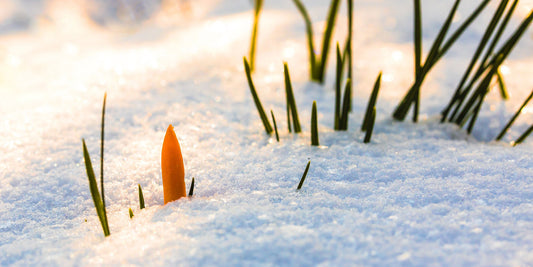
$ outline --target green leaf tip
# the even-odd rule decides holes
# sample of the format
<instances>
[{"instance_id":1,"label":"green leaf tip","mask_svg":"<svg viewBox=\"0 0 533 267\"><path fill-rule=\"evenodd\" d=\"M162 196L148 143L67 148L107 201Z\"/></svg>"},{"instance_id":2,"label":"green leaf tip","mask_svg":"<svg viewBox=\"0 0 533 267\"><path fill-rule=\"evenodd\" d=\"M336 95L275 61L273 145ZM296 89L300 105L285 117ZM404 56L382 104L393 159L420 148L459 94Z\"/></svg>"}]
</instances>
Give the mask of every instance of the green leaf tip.
<instances>
[{"instance_id":1,"label":"green leaf tip","mask_svg":"<svg viewBox=\"0 0 533 267\"><path fill-rule=\"evenodd\" d=\"M139 197L140 209L144 209L145 207L145 202L142 189L140 184L138 184L138 193Z\"/></svg>"},{"instance_id":2,"label":"green leaf tip","mask_svg":"<svg viewBox=\"0 0 533 267\"><path fill-rule=\"evenodd\" d=\"M313 101L312 107L311 124L311 145L314 146L319 146L318 126L317 119L317 108L316 101Z\"/></svg>"},{"instance_id":3,"label":"green leaf tip","mask_svg":"<svg viewBox=\"0 0 533 267\"><path fill-rule=\"evenodd\" d=\"M302 187L307 175L310 165L311 161L308 161L307 165L303 174L298 185L297 190L300 190Z\"/></svg>"},{"instance_id":4,"label":"green leaf tip","mask_svg":"<svg viewBox=\"0 0 533 267\"><path fill-rule=\"evenodd\" d=\"M195 180L195 178L193 177L191 182L190 189L188 195L190 197L192 197L194 192Z\"/></svg>"},{"instance_id":5,"label":"green leaf tip","mask_svg":"<svg viewBox=\"0 0 533 267\"><path fill-rule=\"evenodd\" d=\"M367 104L367 107L363 122L361 128L362 131L367 131L371 122L372 112L375 108L381 84L381 82L382 72L380 72L375 82L370 98Z\"/></svg>"},{"instance_id":6,"label":"green leaf tip","mask_svg":"<svg viewBox=\"0 0 533 267\"><path fill-rule=\"evenodd\" d=\"M129 216L131 220L134 216L133 212L131 208L129 208Z\"/></svg>"},{"instance_id":7,"label":"green leaf tip","mask_svg":"<svg viewBox=\"0 0 533 267\"><path fill-rule=\"evenodd\" d=\"M245 56L243 59L245 70L246 75L251 93L255 104L263 124L266 132L270 135L271 134L273 130L271 125L266 115L261 102L259 98L254 85L253 82L250 71L250 66Z\"/></svg>"}]
</instances>

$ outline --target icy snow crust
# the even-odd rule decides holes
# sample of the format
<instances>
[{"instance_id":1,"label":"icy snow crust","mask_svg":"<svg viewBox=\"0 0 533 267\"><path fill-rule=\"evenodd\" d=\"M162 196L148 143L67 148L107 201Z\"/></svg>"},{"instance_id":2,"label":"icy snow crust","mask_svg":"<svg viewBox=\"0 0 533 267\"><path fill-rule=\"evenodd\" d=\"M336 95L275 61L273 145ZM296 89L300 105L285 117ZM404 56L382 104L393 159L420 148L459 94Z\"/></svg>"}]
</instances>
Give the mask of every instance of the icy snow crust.
<instances>
[{"instance_id":1,"label":"icy snow crust","mask_svg":"<svg viewBox=\"0 0 533 267\"><path fill-rule=\"evenodd\" d=\"M266 109L275 111L281 136L280 144L265 134L250 95L242 68L242 57L247 53L252 17L250 1L189 1L188 11L175 16L156 11L132 30L111 17L108 27L92 21L80 3L66 10L52 1L34 1L35 8L43 8L48 20L30 17L28 24L6 31L12 16L3 14L4 31L0 38L0 151L0 266L145 265L155 266L264 265L306 266L311 265L508 266L533 264L533 139L513 148L509 144L533 122L531 104L502 142L491 142L533 87L533 43L530 29L505 66L512 100L502 102L496 90L492 91L471 137L453 124L439 124L437 115L447 102L482 33L482 29L494 9L494 3L431 74L422 91L421 123L391 121L391 112L412 82L411 1L355 1L355 104L347 132L333 132L333 64L329 65L328 80L323 87L308 82L306 45L303 21L290 1L266 1L258 41L256 85ZM163 206L159 153L167 124L173 123L185 157L187 185L196 177L195 196ZM104 239L91 198L82 158L81 137L85 138L98 173L99 126L103 91L109 93L106 120L105 189L111 236ZM297 135L287 134L282 71L283 60L289 63L304 133ZM374 79L382 69L385 77L378 101L377 120L371 145L363 145L359 128ZM434 1L424 5L424 47L426 52L453 1ZM311 147L309 129L311 102L318 100L320 148ZM315 32L321 33L328 1L305 1L315 23ZM302 191L294 191L308 160L312 163ZM462 1L459 18L464 18L479 1ZM138 209L137 182L143 186L147 209ZM344 40L345 10L338 19L337 40ZM22 1L10 1L13 14ZM522 15L528 12L527 0L520 5ZM127 208L131 207L136 215L130 221ZM68 23L59 19L69 15Z\"/></svg>"}]
</instances>

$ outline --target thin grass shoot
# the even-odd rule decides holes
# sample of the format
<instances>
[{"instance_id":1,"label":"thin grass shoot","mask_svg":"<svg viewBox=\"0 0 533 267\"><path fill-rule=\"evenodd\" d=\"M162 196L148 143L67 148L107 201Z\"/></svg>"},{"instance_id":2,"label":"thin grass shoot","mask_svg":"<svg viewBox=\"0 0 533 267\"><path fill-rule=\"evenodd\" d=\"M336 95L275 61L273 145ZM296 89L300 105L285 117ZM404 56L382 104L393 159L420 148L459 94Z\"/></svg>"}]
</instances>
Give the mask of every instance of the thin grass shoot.
<instances>
[{"instance_id":1,"label":"thin grass shoot","mask_svg":"<svg viewBox=\"0 0 533 267\"><path fill-rule=\"evenodd\" d=\"M302 187L308 173L311 161L308 161L308 162L305 169L303 174L298 185L297 190L300 190Z\"/></svg>"}]
</instances>

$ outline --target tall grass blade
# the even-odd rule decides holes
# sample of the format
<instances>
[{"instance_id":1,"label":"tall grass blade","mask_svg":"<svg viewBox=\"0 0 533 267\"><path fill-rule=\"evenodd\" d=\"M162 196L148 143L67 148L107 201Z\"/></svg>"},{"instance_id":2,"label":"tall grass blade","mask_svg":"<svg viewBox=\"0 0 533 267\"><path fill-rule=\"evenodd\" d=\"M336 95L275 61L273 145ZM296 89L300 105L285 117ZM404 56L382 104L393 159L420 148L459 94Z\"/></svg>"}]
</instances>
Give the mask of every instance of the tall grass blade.
<instances>
[{"instance_id":1,"label":"tall grass blade","mask_svg":"<svg viewBox=\"0 0 533 267\"><path fill-rule=\"evenodd\" d=\"M195 179L193 176L191 183L189 191L188 196L191 197L193 196L195 183Z\"/></svg>"},{"instance_id":2,"label":"tall grass blade","mask_svg":"<svg viewBox=\"0 0 533 267\"><path fill-rule=\"evenodd\" d=\"M353 32L353 0L347 0L348 23L348 35L345 50L347 54L347 59L342 61L347 63L348 67L347 68L347 79L348 79L353 82L353 55L352 51L353 37L352 38ZM352 101L351 103L353 92L353 83L351 82L350 85L350 93L349 97L350 101L349 110L352 111Z\"/></svg>"},{"instance_id":3,"label":"tall grass blade","mask_svg":"<svg viewBox=\"0 0 533 267\"><path fill-rule=\"evenodd\" d=\"M311 145L315 146L319 146L318 126L317 117L317 108L316 101L313 101L312 109L311 122Z\"/></svg>"},{"instance_id":4,"label":"tall grass blade","mask_svg":"<svg viewBox=\"0 0 533 267\"><path fill-rule=\"evenodd\" d=\"M104 217L107 223L107 216L105 200L104 187L104 142L105 136L104 132L105 120L105 116L106 102L107 94L105 91L104 95L102 111L101 120L101 130L100 151L100 184L102 202L103 210Z\"/></svg>"},{"instance_id":5,"label":"tall grass blade","mask_svg":"<svg viewBox=\"0 0 533 267\"><path fill-rule=\"evenodd\" d=\"M270 110L271 114L271 115L273 122L275 133L276 138L277 142L281 141L279 140L279 136L276 122L274 114L272 110Z\"/></svg>"},{"instance_id":6,"label":"tall grass blade","mask_svg":"<svg viewBox=\"0 0 533 267\"><path fill-rule=\"evenodd\" d=\"M348 120L350 109L350 105L351 99L350 101L351 89L351 81L349 78L346 82L346 86L345 86L343 102L340 120L340 130L344 130L344 131L348 130Z\"/></svg>"},{"instance_id":7,"label":"tall grass blade","mask_svg":"<svg viewBox=\"0 0 533 267\"><path fill-rule=\"evenodd\" d=\"M300 190L302 187L308 172L310 165L310 161L308 161L308 162L305 169L303 174L298 185L297 190Z\"/></svg>"},{"instance_id":8,"label":"tall grass blade","mask_svg":"<svg viewBox=\"0 0 533 267\"><path fill-rule=\"evenodd\" d=\"M134 216L133 212L131 208L129 208L129 216L131 220Z\"/></svg>"},{"instance_id":9,"label":"tall grass blade","mask_svg":"<svg viewBox=\"0 0 533 267\"><path fill-rule=\"evenodd\" d=\"M500 93L501 96L503 100L507 100L509 99L507 87L504 80L503 76L500 71L499 69L496 74L497 76L498 85Z\"/></svg>"},{"instance_id":10,"label":"tall grass blade","mask_svg":"<svg viewBox=\"0 0 533 267\"><path fill-rule=\"evenodd\" d=\"M139 199L140 209L144 209L145 207L145 202L142 189L140 184L138 184L138 191Z\"/></svg>"},{"instance_id":11,"label":"tall grass blade","mask_svg":"<svg viewBox=\"0 0 533 267\"><path fill-rule=\"evenodd\" d=\"M419 79L421 73L422 65L421 61L422 55L422 24L420 0L414 0L414 41L415 69L415 80Z\"/></svg>"},{"instance_id":12,"label":"tall grass blade","mask_svg":"<svg viewBox=\"0 0 533 267\"><path fill-rule=\"evenodd\" d=\"M533 131L533 125L532 125L513 143L513 146L515 146L523 142Z\"/></svg>"},{"instance_id":13,"label":"tall grass blade","mask_svg":"<svg viewBox=\"0 0 533 267\"><path fill-rule=\"evenodd\" d=\"M284 66L284 73L285 83L286 95L288 103L288 108L289 108L291 112L291 116L293 120L293 125L295 133L300 133L301 131L301 126L299 120L298 112L293 90L287 63L285 61Z\"/></svg>"},{"instance_id":14,"label":"tall grass blade","mask_svg":"<svg viewBox=\"0 0 533 267\"><path fill-rule=\"evenodd\" d=\"M532 91L521 106L516 112L506 125L498 135L495 140L497 140L497 141L501 140L508 130L512 125L517 118L528 103L533 97L533 89Z\"/></svg>"},{"instance_id":15,"label":"tall grass blade","mask_svg":"<svg viewBox=\"0 0 533 267\"><path fill-rule=\"evenodd\" d=\"M366 131L364 139L364 143L368 143L371 141L371 137L372 135L375 122L376 114L376 108L374 107L372 111L372 114L369 123L367 127L367 131Z\"/></svg>"},{"instance_id":16,"label":"tall grass blade","mask_svg":"<svg viewBox=\"0 0 533 267\"><path fill-rule=\"evenodd\" d=\"M104 215L103 206L100 193L99 194L97 183L89 154L84 139L82 139L83 151L86 170L89 182L90 190L93 200L94 205L96 210L105 236L109 236L110 235L108 223Z\"/></svg>"},{"instance_id":17,"label":"tall grass blade","mask_svg":"<svg viewBox=\"0 0 533 267\"><path fill-rule=\"evenodd\" d=\"M330 5L328 14L327 19L327 23L324 32L323 40L322 45L322 50L320 55L321 57L318 66L318 73L315 75L318 77L318 81L322 83L324 82L325 71L327 62L328 54L334 27L336 18L339 8L340 0L332 0Z\"/></svg>"},{"instance_id":18,"label":"tall grass blade","mask_svg":"<svg viewBox=\"0 0 533 267\"><path fill-rule=\"evenodd\" d=\"M368 130L371 122L372 116L372 110L375 109L376 104L378 95L380 89L381 83L382 72L380 72L375 82L370 98L368 102L366 111L362 125L362 126L361 130L364 131Z\"/></svg>"},{"instance_id":19,"label":"tall grass blade","mask_svg":"<svg viewBox=\"0 0 533 267\"><path fill-rule=\"evenodd\" d=\"M421 61L422 55L422 26L421 9L420 0L414 0L414 45L415 67L415 80L419 80L421 77L422 65ZM417 115L418 113L420 101L420 94L417 90L415 98L415 103L414 111ZM413 118L416 120L418 116L416 115Z\"/></svg>"},{"instance_id":20,"label":"tall grass blade","mask_svg":"<svg viewBox=\"0 0 533 267\"><path fill-rule=\"evenodd\" d=\"M342 75L343 63L339 45L337 42L336 51L336 58L337 62L336 67L336 71L335 92L335 103L334 126L334 130L340 130L340 126L339 121L340 123L341 95L341 87Z\"/></svg>"},{"instance_id":21,"label":"tall grass blade","mask_svg":"<svg viewBox=\"0 0 533 267\"><path fill-rule=\"evenodd\" d=\"M318 79L315 75L317 67L317 60L315 52L314 43L313 31L312 24L310 17L306 9L300 0L293 0L293 4L294 3L304 19L306 27L308 47L309 59L310 72L310 76L311 80L316 80Z\"/></svg>"},{"instance_id":22,"label":"tall grass blade","mask_svg":"<svg viewBox=\"0 0 533 267\"><path fill-rule=\"evenodd\" d=\"M267 117L264 110L260 100L258 96L254 85L251 77L250 68L248 61L247 61L246 58L243 59L244 63L245 71L250 89L253 99L259 114L264 126L265 130L269 135L271 134L273 130Z\"/></svg>"},{"instance_id":23,"label":"tall grass blade","mask_svg":"<svg viewBox=\"0 0 533 267\"><path fill-rule=\"evenodd\" d=\"M250 69L252 73L255 69L255 53L257 40L258 28L259 16L262 8L263 2L263 0L254 0L254 18L252 34L250 48L250 52L249 56L250 60Z\"/></svg>"}]
</instances>

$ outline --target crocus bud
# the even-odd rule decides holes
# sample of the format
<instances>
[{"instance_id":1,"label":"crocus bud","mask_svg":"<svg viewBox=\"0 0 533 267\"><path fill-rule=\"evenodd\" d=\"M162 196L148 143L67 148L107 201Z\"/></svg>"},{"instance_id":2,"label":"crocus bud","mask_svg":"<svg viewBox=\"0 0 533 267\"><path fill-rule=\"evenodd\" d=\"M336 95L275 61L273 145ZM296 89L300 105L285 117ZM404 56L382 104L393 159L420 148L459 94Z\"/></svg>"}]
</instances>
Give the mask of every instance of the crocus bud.
<instances>
[{"instance_id":1,"label":"crocus bud","mask_svg":"<svg viewBox=\"0 0 533 267\"><path fill-rule=\"evenodd\" d=\"M179 143L172 125L169 125L166 132L162 148L161 161L162 176L164 196L164 204L186 196L186 188L184 179L185 173L183 159Z\"/></svg>"}]
</instances>

